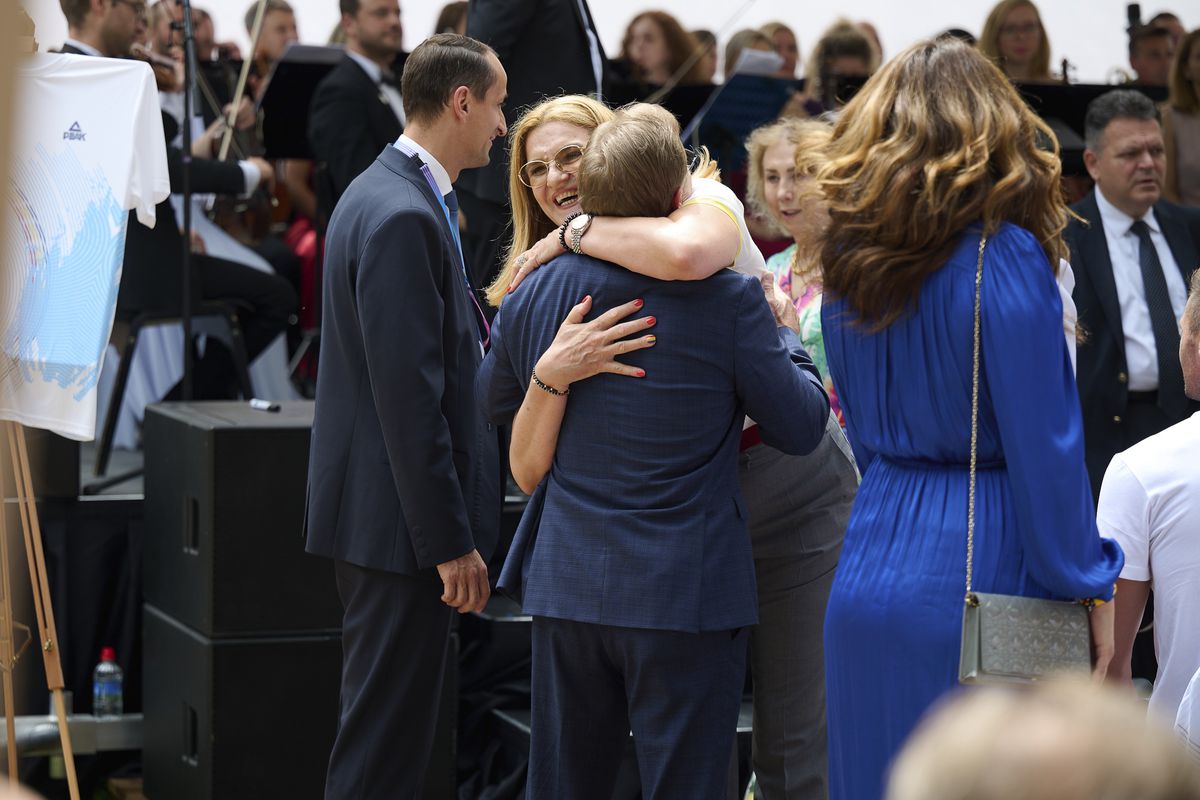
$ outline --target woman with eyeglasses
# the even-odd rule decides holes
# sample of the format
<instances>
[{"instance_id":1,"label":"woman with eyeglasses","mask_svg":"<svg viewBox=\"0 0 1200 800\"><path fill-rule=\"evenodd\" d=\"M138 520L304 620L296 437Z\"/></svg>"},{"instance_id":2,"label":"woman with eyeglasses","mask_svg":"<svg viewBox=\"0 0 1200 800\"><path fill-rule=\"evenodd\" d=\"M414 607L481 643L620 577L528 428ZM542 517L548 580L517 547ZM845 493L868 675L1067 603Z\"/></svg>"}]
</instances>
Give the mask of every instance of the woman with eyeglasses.
<instances>
[{"instance_id":1,"label":"woman with eyeglasses","mask_svg":"<svg viewBox=\"0 0 1200 800\"><path fill-rule=\"evenodd\" d=\"M757 577L760 621L751 634L750 666L753 676L755 725L753 763L760 790L768 797L824 797L826 781L823 642L824 611L858 480L850 449L836 418L830 414L821 444L807 457L788 456L760 442L752 422L743 434L738 481L746 504ZM717 167L704 156L682 188L679 208L666 218L575 217L581 210L576 173L592 130L613 118L613 111L587 97L569 96L548 100L528 111L512 128L510 187L513 217L513 238L505 265L487 297L496 306L532 271L565 251L564 242L587 254L663 280L701 280L728 266L751 275L766 275L764 286L776 316L799 332L799 322L790 299L779 291L745 225L742 204L717 179ZM632 302L584 323L591 306L586 301L577 306L535 368L540 380L560 390L603 371L634 376L635 370L615 360L614 339L626 336L623 319L635 313L655 313ZM567 397L549 414L532 412L544 398L529 394L514 423L510 457L524 487L536 485L550 468ZM637 347L651 346L644 322L635 322Z\"/></svg>"},{"instance_id":2,"label":"woman with eyeglasses","mask_svg":"<svg viewBox=\"0 0 1200 800\"><path fill-rule=\"evenodd\" d=\"M1050 69L1050 45L1037 8L1031 0L1002 0L989 13L978 44L979 50L996 64L1012 81L1029 82L1045 82L1053 79Z\"/></svg>"}]
</instances>

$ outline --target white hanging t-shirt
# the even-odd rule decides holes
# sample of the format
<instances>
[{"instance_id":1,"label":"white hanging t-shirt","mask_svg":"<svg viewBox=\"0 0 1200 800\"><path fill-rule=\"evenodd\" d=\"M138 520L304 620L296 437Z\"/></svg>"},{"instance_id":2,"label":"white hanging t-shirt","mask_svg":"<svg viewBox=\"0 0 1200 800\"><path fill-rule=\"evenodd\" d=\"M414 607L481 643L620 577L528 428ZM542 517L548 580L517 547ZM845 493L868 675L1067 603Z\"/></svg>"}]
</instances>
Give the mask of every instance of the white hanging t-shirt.
<instances>
[{"instance_id":1,"label":"white hanging t-shirt","mask_svg":"<svg viewBox=\"0 0 1200 800\"><path fill-rule=\"evenodd\" d=\"M94 439L97 379L113 323L124 253L127 211L136 210L139 222L153 228L156 204L170 195L165 143L155 81L148 65L137 61L62 54L34 54L17 68L11 175L3 211L8 223L6 245L0 261L0 417L80 440Z\"/></svg>"}]
</instances>

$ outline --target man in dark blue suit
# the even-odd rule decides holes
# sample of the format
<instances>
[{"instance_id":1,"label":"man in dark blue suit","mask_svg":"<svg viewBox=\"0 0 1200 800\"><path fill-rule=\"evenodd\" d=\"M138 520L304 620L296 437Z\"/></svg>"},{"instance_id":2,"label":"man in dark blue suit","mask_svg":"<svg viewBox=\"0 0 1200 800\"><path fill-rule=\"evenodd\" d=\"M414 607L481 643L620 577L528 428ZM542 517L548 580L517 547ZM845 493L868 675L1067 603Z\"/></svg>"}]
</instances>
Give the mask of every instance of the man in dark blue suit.
<instances>
[{"instance_id":1,"label":"man in dark blue suit","mask_svg":"<svg viewBox=\"0 0 1200 800\"><path fill-rule=\"evenodd\" d=\"M481 611L490 595L485 561L497 539L500 512L499 463L495 428L481 418L472 390L487 338L487 328L469 285L458 241L457 204L451 184L461 169L486 163L493 138L504 136L505 73L494 53L480 42L456 35L435 35L418 46L407 62L402 84L408 130L348 187L331 220L326 248L321 359L310 457L307 520L307 551L335 559L336 582L345 609L340 723L329 766L325 797L360 800L419 797L433 737L453 612Z\"/></svg>"},{"instance_id":2,"label":"man in dark blue suit","mask_svg":"<svg viewBox=\"0 0 1200 800\"><path fill-rule=\"evenodd\" d=\"M661 282L582 255L566 254L528 279L529 285L505 301L493 327L493 346L478 377L478 393L493 421L506 421L526 396L565 404L553 464L534 496L504 572L519 574L525 612L534 615L532 711L528 798L608 798L629 731L633 732L645 798L724 799L744 677L747 629L758 621L754 568L735 462L745 413L757 420L764 441L788 453L810 453L822 437L830 409L817 372L792 331L778 326L756 280L727 270L701 282ZM623 113L594 132L578 174L583 206L592 214L652 216L667 214L687 178L686 157L675 130L650 115ZM654 347L630 350L625 363L645 371L642 379L603 373L568 387L538 377L534 367L555 338L559 321L586 295L599 313L635 297L657 318Z\"/></svg>"}]
</instances>

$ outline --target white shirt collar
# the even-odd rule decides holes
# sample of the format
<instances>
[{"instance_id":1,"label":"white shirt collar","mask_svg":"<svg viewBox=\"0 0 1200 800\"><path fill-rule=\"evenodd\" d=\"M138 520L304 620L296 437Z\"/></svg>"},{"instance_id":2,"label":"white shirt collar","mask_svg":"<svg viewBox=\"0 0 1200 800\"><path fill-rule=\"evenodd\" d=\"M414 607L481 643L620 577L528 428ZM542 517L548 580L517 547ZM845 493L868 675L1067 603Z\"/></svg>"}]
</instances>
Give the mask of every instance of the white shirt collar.
<instances>
[{"instance_id":1,"label":"white shirt collar","mask_svg":"<svg viewBox=\"0 0 1200 800\"><path fill-rule=\"evenodd\" d=\"M102 53L94 47L78 40L69 37L64 40L64 45L69 45L77 49L90 56L103 57Z\"/></svg>"},{"instance_id":2,"label":"white shirt collar","mask_svg":"<svg viewBox=\"0 0 1200 800\"><path fill-rule=\"evenodd\" d=\"M1095 190L1097 203L1104 228L1119 235L1125 235L1130 233L1130 228L1136 220L1109 202L1098 185ZM1160 229L1152 207L1142 218L1151 232L1160 233Z\"/></svg>"},{"instance_id":3,"label":"white shirt collar","mask_svg":"<svg viewBox=\"0 0 1200 800\"><path fill-rule=\"evenodd\" d=\"M354 60L374 83L379 84L382 77L382 69L378 64L359 53L346 49L346 54Z\"/></svg>"},{"instance_id":4,"label":"white shirt collar","mask_svg":"<svg viewBox=\"0 0 1200 800\"><path fill-rule=\"evenodd\" d=\"M403 133L396 142L396 146L402 144L408 149L416 153L429 168L442 195L444 196L454 189L447 171L427 150Z\"/></svg>"}]
</instances>

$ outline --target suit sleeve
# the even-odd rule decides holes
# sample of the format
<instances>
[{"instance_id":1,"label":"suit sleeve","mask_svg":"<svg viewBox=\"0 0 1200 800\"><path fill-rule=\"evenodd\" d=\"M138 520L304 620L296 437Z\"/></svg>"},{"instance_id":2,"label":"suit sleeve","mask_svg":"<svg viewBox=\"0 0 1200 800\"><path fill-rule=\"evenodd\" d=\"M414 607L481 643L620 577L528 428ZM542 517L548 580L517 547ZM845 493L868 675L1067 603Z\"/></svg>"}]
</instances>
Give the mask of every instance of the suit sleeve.
<instances>
[{"instance_id":1,"label":"suit sleeve","mask_svg":"<svg viewBox=\"0 0 1200 800\"><path fill-rule=\"evenodd\" d=\"M1007 227L988 241L981 294L981 390L990 396L1009 478L1026 569L1042 587L1065 598L1109 598L1124 561L1117 542L1099 537L1084 455L1083 428L1079 401L1062 331L1062 310L1053 276L1043 251L1029 232Z\"/></svg>"},{"instance_id":2,"label":"suit sleeve","mask_svg":"<svg viewBox=\"0 0 1200 800\"><path fill-rule=\"evenodd\" d=\"M472 0L468 10L467 35L491 46L503 64L509 59L517 43L524 34L533 20L539 4L536 0Z\"/></svg>"},{"instance_id":3,"label":"suit sleeve","mask_svg":"<svg viewBox=\"0 0 1200 800\"><path fill-rule=\"evenodd\" d=\"M391 216L369 235L361 253L355 284L355 295L372 393L402 513L420 567L428 568L466 554L475 548L465 501L455 467L449 424L442 412L445 389L444 341L445 293L458 290L457 276L446 275L447 261L441 230L432 215L408 208Z\"/></svg>"},{"instance_id":4,"label":"suit sleeve","mask_svg":"<svg viewBox=\"0 0 1200 800\"><path fill-rule=\"evenodd\" d=\"M311 105L308 135L315 158L327 164L335 191L335 197L340 197L352 181L370 166L381 151L372 141L367 115L362 107L365 98L363 93L349 90L327 79L319 85Z\"/></svg>"},{"instance_id":5,"label":"suit sleeve","mask_svg":"<svg viewBox=\"0 0 1200 800\"><path fill-rule=\"evenodd\" d=\"M758 283L747 278L741 293L734 339L736 388L746 413L757 422L764 442L786 453L801 455L814 451L823 436L830 408L819 373L793 331L777 326Z\"/></svg>"},{"instance_id":6,"label":"suit sleeve","mask_svg":"<svg viewBox=\"0 0 1200 800\"><path fill-rule=\"evenodd\" d=\"M507 321L514 317L515 298L509 298L501 307L492 323L490 348L477 375L475 387L478 401L485 419L496 425L510 425L522 403L528 385L520 379L517 365L513 363L503 332Z\"/></svg>"}]
</instances>

